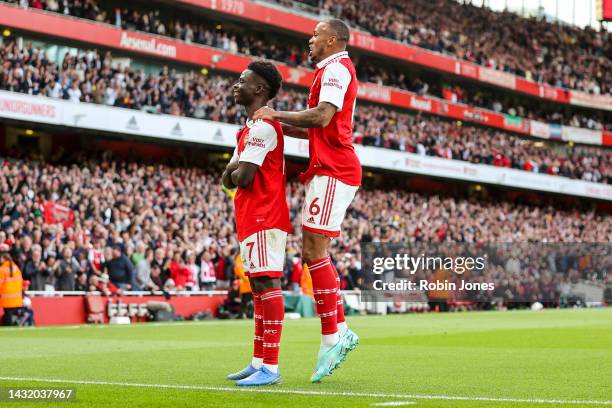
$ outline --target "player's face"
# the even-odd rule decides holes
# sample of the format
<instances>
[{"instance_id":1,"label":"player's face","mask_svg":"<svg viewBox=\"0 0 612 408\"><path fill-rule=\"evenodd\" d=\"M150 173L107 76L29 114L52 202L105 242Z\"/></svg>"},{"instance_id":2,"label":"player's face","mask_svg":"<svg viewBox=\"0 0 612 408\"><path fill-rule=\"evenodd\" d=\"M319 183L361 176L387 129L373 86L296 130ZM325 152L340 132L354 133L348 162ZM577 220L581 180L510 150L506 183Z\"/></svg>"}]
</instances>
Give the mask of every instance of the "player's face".
<instances>
[{"instance_id":1,"label":"player's face","mask_svg":"<svg viewBox=\"0 0 612 408\"><path fill-rule=\"evenodd\" d=\"M315 28L312 36L309 41L309 57L315 64L322 60L331 37L330 33L330 29L326 23L320 21Z\"/></svg>"},{"instance_id":2,"label":"player's face","mask_svg":"<svg viewBox=\"0 0 612 408\"><path fill-rule=\"evenodd\" d=\"M233 87L233 92L236 103L240 105L248 105L253 99L256 93L257 89L257 84L255 78L254 79L255 74L251 71L247 69L243 71L240 77Z\"/></svg>"}]
</instances>

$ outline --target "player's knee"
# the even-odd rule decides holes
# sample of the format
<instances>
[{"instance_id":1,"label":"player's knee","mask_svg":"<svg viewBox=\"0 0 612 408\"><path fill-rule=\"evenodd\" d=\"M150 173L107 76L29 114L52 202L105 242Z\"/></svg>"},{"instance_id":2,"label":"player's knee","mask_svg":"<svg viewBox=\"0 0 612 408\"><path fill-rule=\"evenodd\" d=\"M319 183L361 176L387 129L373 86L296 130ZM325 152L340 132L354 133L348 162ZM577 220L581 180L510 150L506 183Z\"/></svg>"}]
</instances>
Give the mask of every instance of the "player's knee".
<instances>
[{"instance_id":1,"label":"player's knee","mask_svg":"<svg viewBox=\"0 0 612 408\"><path fill-rule=\"evenodd\" d=\"M252 287L253 291L260 293L270 289L274 289L281 288L281 283L279 278L273 278L265 276L255 277L251 279Z\"/></svg>"},{"instance_id":2,"label":"player's knee","mask_svg":"<svg viewBox=\"0 0 612 408\"><path fill-rule=\"evenodd\" d=\"M314 262L319 260L327 256L328 252L329 239L322 235L318 234L314 234L304 230L303 239L303 253L304 261L308 263Z\"/></svg>"},{"instance_id":3,"label":"player's knee","mask_svg":"<svg viewBox=\"0 0 612 408\"><path fill-rule=\"evenodd\" d=\"M315 252L313 248L307 248L304 244L303 253L304 262L309 263L315 262L316 260L321 259L316 257L316 250Z\"/></svg>"}]
</instances>

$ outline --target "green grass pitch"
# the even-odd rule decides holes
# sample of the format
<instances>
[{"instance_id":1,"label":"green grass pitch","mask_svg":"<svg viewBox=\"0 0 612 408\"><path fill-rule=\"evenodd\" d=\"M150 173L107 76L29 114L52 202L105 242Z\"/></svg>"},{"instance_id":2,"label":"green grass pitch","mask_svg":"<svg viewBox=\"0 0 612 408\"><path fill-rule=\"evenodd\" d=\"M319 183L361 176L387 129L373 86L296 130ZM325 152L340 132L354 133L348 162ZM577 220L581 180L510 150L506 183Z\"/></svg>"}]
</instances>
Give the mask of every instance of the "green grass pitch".
<instances>
[{"instance_id":1,"label":"green grass pitch","mask_svg":"<svg viewBox=\"0 0 612 408\"><path fill-rule=\"evenodd\" d=\"M612 308L605 309L496 312L350 317L349 324L361 337L361 343L340 369L320 384L310 384L309 378L314 366L319 340L319 322L315 319L285 321L280 358L283 381L281 385L252 391L239 389L224 378L226 374L241 368L249 361L251 353L252 321L215 321L195 323L141 324L129 326L69 327L0 330L0 387L75 387L77 401L72 403L0 403L4 406L66 406L70 407L123 406L148 407L168 406L179 407L258 407L262 406L307 407L385 406L400 402L416 407L543 407L612 406ZM40 382L40 378L61 381L56 383Z\"/></svg>"}]
</instances>

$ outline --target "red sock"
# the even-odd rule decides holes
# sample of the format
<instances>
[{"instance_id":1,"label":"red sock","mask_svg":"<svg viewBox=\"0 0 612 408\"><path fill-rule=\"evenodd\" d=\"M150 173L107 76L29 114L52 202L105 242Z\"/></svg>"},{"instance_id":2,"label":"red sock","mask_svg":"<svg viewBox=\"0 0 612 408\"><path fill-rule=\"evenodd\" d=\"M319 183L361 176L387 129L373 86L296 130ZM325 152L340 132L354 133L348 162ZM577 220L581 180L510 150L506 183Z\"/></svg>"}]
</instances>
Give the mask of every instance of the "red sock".
<instances>
[{"instance_id":1,"label":"red sock","mask_svg":"<svg viewBox=\"0 0 612 408\"><path fill-rule=\"evenodd\" d=\"M261 294L253 292L254 306L254 342L253 357L260 358L264 358L263 341L264 340L263 333L264 332L263 325L263 307L261 298Z\"/></svg>"},{"instance_id":2,"label":"red sock","mask_svg":"<svg viewBox=\"0 0 612 408\"><path fill-rule=\"evenodd\" d=\"M333 267L336 274L337 292L337 323L341 323L345 322L345 318L343 306L343 299L341 293L341 289L340 285L341 281L337 271L333 265L332 263L332 267Z\"/></svg>"},{"instance_id":3,"label":"red sock","mask_svg":"<svg viewBox=\"0 0 612 408\"><path fill-rule=\"evenodd\" d=\"M329 335L337 332L337 285L336 280L337 274L332 266L329 256L322 259L308 264L308 267L312 278L313 286L313 291L316 304L316 310L320 317L321 323L322 335Z\"/></svg>"},{"instance_id":4,"label":"red sock","mask_svg":"<svg viewBox=\"0 0 612 408\"><path fill-rule=\"evenodd\" d=\"M279 287L273 289L269 289L261 293L261 299L263 306L263 359L264 364L277 365L278 359L284 315L284 304L282 291Z\"/></svg>"}]
</instances>

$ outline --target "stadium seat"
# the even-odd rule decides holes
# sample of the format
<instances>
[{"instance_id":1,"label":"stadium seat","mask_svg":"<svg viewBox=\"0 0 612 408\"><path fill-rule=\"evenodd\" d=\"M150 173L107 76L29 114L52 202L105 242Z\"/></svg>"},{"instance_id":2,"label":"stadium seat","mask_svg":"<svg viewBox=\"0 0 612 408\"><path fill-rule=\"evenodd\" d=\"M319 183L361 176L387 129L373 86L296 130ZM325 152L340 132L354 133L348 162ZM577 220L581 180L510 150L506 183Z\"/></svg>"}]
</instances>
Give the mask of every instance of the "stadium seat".
<instances>
[{"instance_id":1,"label":"stadium seat","mask_svg":"<svg viewBox=\"0 0 612 408\"><path fill-rule=\"evenodd\" d=\"M98 295L93 294L85 297L88 314L87 321L90 323L104 323L104 305L102 297Z\"/></svg>"},{"instance_id":2,"label":"stadium seat","mask_svg":"<svg viewBox=\"0 0 612 408\"><path fill-rule=\"evenodd\" d=\"M139 305L134 303L135 304L129 304L127 305L128 309L128 316L131 318L135 317L138 313L138 311Z\"/></svg>"}]
</instances>

